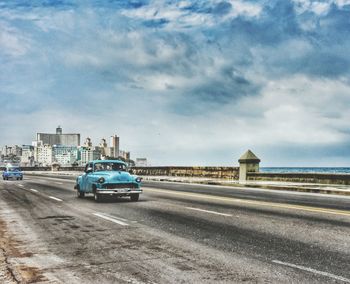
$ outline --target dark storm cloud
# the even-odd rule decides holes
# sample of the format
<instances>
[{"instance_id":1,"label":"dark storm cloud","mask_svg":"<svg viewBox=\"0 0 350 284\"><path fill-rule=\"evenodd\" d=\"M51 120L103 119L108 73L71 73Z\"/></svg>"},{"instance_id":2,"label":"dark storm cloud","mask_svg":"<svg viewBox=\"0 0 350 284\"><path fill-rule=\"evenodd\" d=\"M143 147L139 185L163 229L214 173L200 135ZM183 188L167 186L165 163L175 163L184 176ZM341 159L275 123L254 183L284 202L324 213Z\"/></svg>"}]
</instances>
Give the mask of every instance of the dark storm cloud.
<instances>
[{"instance_id":1,"label":"dark storm cloud","mask_svg":"<svg viewBox=\"0 0 350 284\"><path fill-rule=\"evenodd\" d=\"M232 67L227 67L222 69L216 78L209 78L198 87L185 91L177 101L173 107L173 111L177 113L189 116L198 115L202 115L207 111L211 112L211 109L219 109L222 105L233 104L239 101L242 97L249 96L253 96L259 94L260 86L258 84L251 82L242 75L239 71Z\"/></svg>"}]
</instances>

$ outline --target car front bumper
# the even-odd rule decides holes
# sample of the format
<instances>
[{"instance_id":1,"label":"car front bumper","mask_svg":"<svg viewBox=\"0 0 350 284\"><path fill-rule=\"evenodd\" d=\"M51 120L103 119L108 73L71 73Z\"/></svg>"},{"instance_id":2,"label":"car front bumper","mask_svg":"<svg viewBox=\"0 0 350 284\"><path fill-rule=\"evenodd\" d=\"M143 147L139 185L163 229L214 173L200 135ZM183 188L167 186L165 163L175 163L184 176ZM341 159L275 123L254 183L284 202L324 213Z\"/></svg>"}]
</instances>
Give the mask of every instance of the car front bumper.
<instances>
[{"instance_id":1,"label":"car front bumper","mask_svg":"<svg viewBox=\"0 0 350 284\"><path fill-rule=\"evenodd\" d=\"M11 178L12 180L12 178L16 179L19 178L23 178L23 175L20 175L13 174L9 175L3 175L3 177L7 178Z\"/></svg>"},{"instance_id":2,"label":"car front bumper","mask_svg":"<svg viewBox=\"0 0 350 284\"><path fill-rule=\"evenodd\" d=\"M142 193L142 190L140 188L139 190L133 189L126 189L120 188L118 189L97 189L96 192L98 194L114 195L118 195L123 196L133 194L138 194Z\"/></svg>"}]
</instances>

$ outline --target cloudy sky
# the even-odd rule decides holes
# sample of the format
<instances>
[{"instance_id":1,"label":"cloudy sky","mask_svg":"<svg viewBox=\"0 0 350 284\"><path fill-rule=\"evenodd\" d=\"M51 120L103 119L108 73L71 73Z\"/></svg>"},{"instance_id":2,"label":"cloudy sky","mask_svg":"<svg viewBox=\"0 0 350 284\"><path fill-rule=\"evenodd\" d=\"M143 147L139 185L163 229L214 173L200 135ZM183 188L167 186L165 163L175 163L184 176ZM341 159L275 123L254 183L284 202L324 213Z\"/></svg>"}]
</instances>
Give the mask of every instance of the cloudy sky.
<instances>
[{"instance_id":1,"label":"cloudy sky","mask_svg":"<svg viewBox=\"0 0 350 284\"><path fill-rule=\"evenodd\" d=\"M30 144L37 132L53 132L59 124L65 132L80 132L83 138L90 136L96 145L101 138L116 134L121 137L121 148L132 151L132 158L147 157L152 165L237 165L237 158L249 148L262 159L262 166L350 166L350 0L250 0L168 1L164 0L100 1L37 0L29 1L20 0L0 1L0 144Z\"/></svg>"}]
</instances>

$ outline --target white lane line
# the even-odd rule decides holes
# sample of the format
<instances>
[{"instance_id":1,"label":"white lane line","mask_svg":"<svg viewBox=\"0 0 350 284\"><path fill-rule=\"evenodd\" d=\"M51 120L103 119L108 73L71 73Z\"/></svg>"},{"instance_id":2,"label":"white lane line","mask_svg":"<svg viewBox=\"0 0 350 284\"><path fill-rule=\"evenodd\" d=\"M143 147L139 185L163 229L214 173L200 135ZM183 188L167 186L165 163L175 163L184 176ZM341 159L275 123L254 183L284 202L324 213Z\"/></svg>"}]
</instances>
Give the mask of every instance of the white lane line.
<instances>
[{"instance_id":1,"label":"white lane line","mask_svg":"<svg viewBox=\"0 0 350 284\"><path fill-rule=\"evenodd\" d=\"M38 190L34 189L28 189L33 192L38 192Z\"/></svg>"},{"instance_id":2,"label":"white lane line","mask_svg":"<svg viewBox=\"0 0 350 284\"><path fill-rule=\"evenodd\" d=\"M101 213L94 213L92 214L96 216L104 219L118 224L124 226L128 226L128 224L124 222L119 220L114 217L107 216Z\"/></svg>"},{"instance_id":3,"label":"white lane line","mask_svg":"<svg viewBox=\"0 0 350 284\"><path fill-rule=\"evenodd\" d=\"M232 216L231 214L227 214L214 211L205 210L197 208L189 207L185 207L186 209L198 211L212 214L218 215L231 217Z\"/></svg>"},{"instance_id":4,"label":"white lane line","mask_svg":"<svg viewBox=\"0 0 350 284\"><path fill-rule=\"evenodd\" d=\"M56 184L63 185L63 183L61 182L55 182Z\"/></svg>"},{"instance_id":5,"label":"white lane line","mask_svg":"<svg viewBox=\"0 0 350 284\"><path fill-rule=\"evenodd\" d=\"M168 195L172 195L181 196L182 198L189 197L198 199L198 198L217 201L224 201L224 202L245 204L255 206L262 206L272 208L276 208L289 209L299 211L313 212L320 213L339 215L346 216L350 216L350 210L327 209L329 208L314 207L301 205L293 205L285 203L278 203L265 201L261 201L249 199L243 199L232 197L227 197L217 196L201 193L178 192L174 191L147 187L144 192L152 192L164 194Z\"/></svg>"},{"instance_id":6,"label":"white lane line","mask_svg":"<svg viewBox=\"0 0 350 284\"><path fill-rule=\"evenodd\" d=\"M21 184L18 184L19 187L23 187L25 185Z\"/></svg>"},{"instance_id":7,"label":"white lane line","mask_svg":"<svg viewBox=\"0 0 350 284\"><path fill-rule=\"evenodd\" d=\"M63 200L60 199L52 196L48 196L49 198L54 200L62 202Z\"/></svg>"},{"instance_id":8,"label":"white lane line","mask_svg":"<svg viewBox=\"0 0 350 284\"><path fill-rule=\"evenodd\" d=\"M302 266L289 263L276 260L274 260L271 262L278 264L302 270L316 274L324 276L338 280L343 282L350 283L350 279L325 272Z\"/></svg>"}]
</instances>

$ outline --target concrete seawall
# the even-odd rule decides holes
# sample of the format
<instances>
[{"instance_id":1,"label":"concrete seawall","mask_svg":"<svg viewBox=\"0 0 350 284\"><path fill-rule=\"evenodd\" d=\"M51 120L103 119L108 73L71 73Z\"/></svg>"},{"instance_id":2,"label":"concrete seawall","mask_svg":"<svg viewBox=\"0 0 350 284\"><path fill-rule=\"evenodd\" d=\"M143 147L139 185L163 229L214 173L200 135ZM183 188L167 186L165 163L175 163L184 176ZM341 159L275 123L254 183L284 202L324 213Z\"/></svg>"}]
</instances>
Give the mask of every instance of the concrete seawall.
<instances>
[{"instance_id":1,"label":"concrete seawall","mask_svg":"<svg viewBox=\"0 0 350 284\"><path fill-rule=\"evenodd\" d=\"M239 167L181 167L170 166L166 167L132 167L134 174L142 176L164 176L185 177L199 177L212 178L231 179L238 180L239 174Z\"/></svg>"},{"instance_id":2,"label":"concrete seawall","mask_svg":"<svg viewBox=\"0 0 350 284\"><path fill-rule=\"evenodd\" d=\"M191 177L219 179L238 181L239 179L239 167L191 167L169 166L162 167L135 167L131 168L135 175L146 176L156 176L179 177ZM314 173L271 173L251 172L247 172L247 176L246 178L247 182L262 181L284 182L301 183L325 184L344 185L350 185L350 174L336 174ZM51 172L51 167L23 167L23 171L44 171ZM57 171L76 172L83 172L84 167L62 167Z\"/></svg>"}]
</instances>

